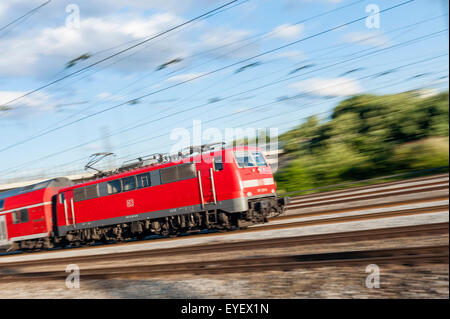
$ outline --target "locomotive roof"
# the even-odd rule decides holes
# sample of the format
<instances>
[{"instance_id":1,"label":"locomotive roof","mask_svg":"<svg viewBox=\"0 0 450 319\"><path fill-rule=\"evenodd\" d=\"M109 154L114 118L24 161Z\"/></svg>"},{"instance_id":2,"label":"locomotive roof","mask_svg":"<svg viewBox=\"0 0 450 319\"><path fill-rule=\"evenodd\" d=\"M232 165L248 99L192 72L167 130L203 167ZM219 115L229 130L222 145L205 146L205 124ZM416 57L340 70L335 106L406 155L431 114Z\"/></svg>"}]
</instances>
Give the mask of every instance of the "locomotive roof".
<instances>
[{"instance_id":1,"label":"locomotive roof","mask_svg":"<svg viewBox=\"0 0 450 319\"><path fill-rule=\"evenodd\" d=\"M211 151L193 155L184 158L180 161L171 161L163 163L159 163L155 165L147 166L134 169L127 171L114 174L104 177L82 183L69 185L65 188L61 190L63 192L69 190L86 186L103 182L121 178L141 172L145 171L151 168L150 170L155 170L178 164L184 163L188 163L193 161L197 158L201 156L209 155L214 154L218 150L211 150ZM225 151L248 150L258 150L258 148L254 146L236 146L234 147L229 147L221 149L220 151Z\"/></svg>"},{"instance_id":2,"label":"locomotive roof","mask_svg":"<svg viewBox=\"0 0 450 319\"><path fill-rule=\"evenodd\" d=\"M0 193L0 200L10 197L29 192L51 187L62 187L69 186L73 185L73 182L67 178L63 177L58 177L60 178L56 178L37 183L17 188L3 192Z\"/></svg>"}]
</instances>

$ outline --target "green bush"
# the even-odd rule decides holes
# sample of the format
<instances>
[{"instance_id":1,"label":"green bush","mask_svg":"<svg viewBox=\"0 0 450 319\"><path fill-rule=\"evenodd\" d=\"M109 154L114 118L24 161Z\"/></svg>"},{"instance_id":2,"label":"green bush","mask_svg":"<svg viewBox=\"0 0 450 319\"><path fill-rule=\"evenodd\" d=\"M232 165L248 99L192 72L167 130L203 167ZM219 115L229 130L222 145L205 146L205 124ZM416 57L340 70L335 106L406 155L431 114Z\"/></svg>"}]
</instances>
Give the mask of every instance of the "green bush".
<instances>
[{"instance_id":1,"label":"green bush","mask_svg":"<svg viewBox=\"0 0 450 319\"><path fill-rule=\"evenodd\" d=\"M294 191L301 189L308 189L314 187L314 180L308 173L302 160L297 158L296 160L292 161L288 166L279 171L275 175L275 179L277 183L278 193Z\"/></svg>"},{"instance_id":2,"label":"green bush","mask_svg":"<svg viewBox=\"0 0 450 319\"><path fill-rule=\"evenodd\" d=\"M395 148L394 153L390 161L392 164L394 169L403 171L406 170L415 170L431 168L449 165L449 142L448 138L444 138L434 137L404 144L401 145Z\"/></svg>"},{"instance_id":3,"label":"green bush","mask_svg":"<svg viewBox=\"0 0 450 319\"><path fill-rule=\"evenodd\" d=\"M311 188L409 171L445 166L449 166L449 149L448 145L449 123L449 114L448 91L424 98L419 90L397 94L380 96L374 95L360 95L344 100L337 105L328 121L320 121L317 116L313 116L295 128L279 136L279 140L283 143L285 152L294 159L277 172L275 176L280 190L289 191Z\"/></svg>"}]
</instances>

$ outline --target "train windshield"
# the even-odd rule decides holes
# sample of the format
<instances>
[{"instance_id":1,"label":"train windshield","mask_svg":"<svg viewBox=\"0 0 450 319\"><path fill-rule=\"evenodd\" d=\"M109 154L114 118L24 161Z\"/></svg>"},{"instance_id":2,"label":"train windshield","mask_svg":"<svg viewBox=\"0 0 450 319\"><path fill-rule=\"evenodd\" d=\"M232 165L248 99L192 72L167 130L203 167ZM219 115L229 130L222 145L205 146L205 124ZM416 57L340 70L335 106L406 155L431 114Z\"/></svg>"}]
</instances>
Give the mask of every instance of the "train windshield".
<instances>
[{"instance_id":1,"label":"train windshield","mask_svg":"<svg viewBox=\"0 0 450 319\"><path fill-rule=\"evenodd\" d=\"M255 151L235 151L234 154L239 167L241 168L245 167L266 166L267 166L267 164L261 152Z\"/></svg>"}]
</instances>

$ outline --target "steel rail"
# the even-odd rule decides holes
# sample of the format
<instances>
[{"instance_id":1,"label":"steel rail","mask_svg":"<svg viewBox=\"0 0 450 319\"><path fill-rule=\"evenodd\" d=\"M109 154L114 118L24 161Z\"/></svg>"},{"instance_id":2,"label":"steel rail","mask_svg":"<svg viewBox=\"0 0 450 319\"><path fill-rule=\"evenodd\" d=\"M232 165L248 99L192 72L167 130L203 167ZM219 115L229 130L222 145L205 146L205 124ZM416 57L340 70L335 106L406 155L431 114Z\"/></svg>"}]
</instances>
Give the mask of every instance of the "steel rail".
<instances>
[{"instance_id":1,"label":"steel rail","mask_svg":"<svg viewBox=\"0 0 450 319\"><path fill-rule=\"evenodd\" d=\"M332 202L332 204L339 204L352 202L356 201L378 199L387 197L391 193L382 193L384 194L366 195L360 196L353 198L349 198L339 199ZM391 196L398 196L416 194L435 191L448 190L448 185L444 186L436 186L425 189L411 190L399 191ZM331 204L327 201L320 201L314 202L309 204L297 203L288 204L287 207L293 209L302 208L306 208L327 205Z\"/></svg>"},{"instance_id":2,"label":"steel rail","mask_svg":"<svg viewBox=\"0 0 450 319\"><path fill-rule=\"evenodd\" d=\"M325 190L324 192L327 192L326 189L341 187L343 187L360 183L364 183L397 177L411 175L415 173L423 172L428 171L446 168L444 167L440 167L432 169L424 170L408 173L391 175L389 176L384 176L368 179L328 185L307 189L297 190L284 193L279 195L286 196L291 196L297 194L314 191L318 191ZM336 189L330 191L336 192L340 192L345 191L351 189L366 188L370 188L377 185L393 185L401 183L419 181L432 179L442 177L449 177L449 172L439 173L440 174L421 176L413 178L408 178L386 182L377 183L369 184L347 188ZM313 195L317 193L311 194Z\"/></svg>"},{"instance_id":3,"label":"steel rail","mask_svg":"<svg viewBox=\"0 0 450 319\"><path fill-rule=\"evenodd\" d=\"M379 212L345 216L340 216L336 217L289 222L277 224L264 224L254 227L238 229L228 232L227 234L234 234L255 232L312 226L339 223L349 222L370 220L374 219L407 216L440 212L450 209L448 204L442 205L409 209L402 209L391 211ZM293 214L285 216L273 218L272 220L288 220L298 218L319 216L344 213L353 212L365 209L371 209L375 208L397 206L393 204L385 205L377 205L370 205L354 207L349 209L345 209L323 210L315 212ZM195 238L210 237L225 235L222 231L211 233L195 234ZM148 239L155 242L183 240L186 236L172 238L168 238ZM108 245L117 247L142 243L144 241L135 242L117 243ZM426 201L421 200L397 202L401 204L422 203ZM0 256L0 268L2 258L6 258L10 256L14 256L18 253L6 253ZM33 255L40 254L47 254L58 253L58 250L47 252L34 252ZM448 201L448 197L436 197L427 201L434 201L447 199ZM96 249L94 247L81 247L76 250Z\"/></svg>"},{"instance_id":4,"label":"steel rail","mask_svg":"<svg viewBox=\"0 0 450 319\"><path fill-rule=\"evenodd\" d=\"M295 196L290 198L305 198L322 196L339 194L358 191L363 190L370 190L376 188L388 187L393 186L400 184L410 184L420 182L424 183L430 181L442 179L449 179L449 174L448 173L444 174L440 174L418 178L414 178L394 181L390 182L378 183L367 185L354 187L335 190L322 191L308 194ZM328 188L333 188L333 185L329 185ZM281 195L285 195L288 193L280 194Z\"/></svg>"},{"instance_id":5,"label":"steel rail","mask_svg":"<svg viewBox=\"0 0 450 319\"><path fill-rule=\"evenodd\" d=\"M81 280L124 278L134 278L157 277L171 275L233 273L276 270L281 271L293 270L298 268L351 266L358 265L365 265L373 263L379 264L404 264L409 265L423 263L433 263L448 264L449 254L449 246L445 245L431 246L354 251L336 252L317 254L252 257L214 260L208 261L172 263L149 265L126 266L80 269ZM5 274L0 278L0 282L35 281L42 281L66 279L68 274L64 271L44 271L40 272L26 272Z\"/></svg>"},{"instance_id":6,"label":"steel rail","mask_svg":"<svg viewBox=\"0 0 450 319\"><path fill-rule=\"evenodd\" d=\"M147 258L165 256L163 257L171 256L240 251L247 249L254 249L268 250L274 248L293 247L306 245L330 243L341 243L410 237L422 237L426 236L448 234L449 232L449 222L408 226L393 227L332 233L319 234L277 238L252 240L209 244L203 244L179 247L165 248L158 248L150 250L101 254L99 255L79 256L61 257L57 258L10 262L0 263L0 269L5 268L31 266L37 267L42 266L75 264L106 261L110 262L142 258Z\"/></svg>"},{"instance_id":7,"label":"steel rail","mask_svg":"<svg viewBox=\"0 0 450 319\"><path fill-rule=\"evenodd\" d=\"M269 220L285 220L297 218L317 216L354 212L360 210L394 207L404 205L408 205L438 201L448 200L448 195L444 196L434 196L418 199L394 201L386 203L353 206L349 208L335 209L324 209L316 212L296 213L295 211L306 207L299 205L289 207L286 215L273 218ZM382 218L388 217L401 216L405 213L408 215L422 213L432 213L444 209L448 210L448 206L439 205L436 209L431 209L434 207L427 207L408 212L404 210L398 210L397 213L393 212L384 213L382 212L374 214L361 214L361 218L356 217L336 220L337 219L323 219L316 222L322 224L325 222L335 223L336 222L362 220L367 219L371 219L375 216ZM275 229L280 229L290 227L296 227L307 226L304 221L302 224L296 223L287 223L279 225L264 224L259 226L244 230L238 230L238 232L247 231L245 232ZM222 233L211 233L207 234L196 234L196 236L209 236L222 235ZM125 243L116 243L117 246L133 244L133 242L127 242ZM433 179L441 178L446 176L441 175L433 177ZM5 253L0 255L7 256L14 255L15 253L9 254ZM319 205L308 206L311 207L316 206L314 207L326 206L319 203ZM80 247L79 249L89 249L93 247ZM308 225L314 225L314 222L308 221ZM380 183L375 186L380 188ZM336 204L335 203L326 203L330 205ZM184 237L178 237L180 238L170 240L176 240ZM40 252L45 254L50 252ZM321 193L322 196L327 193ZM165 240L164 238L158 240Z\"/></svg>"},{"instance_id":8,"label":"steel rail","mask_svg":"<svg viewBox=\"0 0 450 319\"><path fill-rule=\"evenodd\" d=\"M269 219L270 220L287 220L295 218L304 217L326 215L342 213L346 213L358 211L375 209L399 207L409 205L421 204L428 203L432 202L449 200L449 195L445 195L441 196L435 196L427 198L421 199L403 200L391 202L376 204L370 204L354 206L349 208L324 209L319 211L294 213L289 213L285 215L281 216L277 216ZM287 210L289 211L299 210L299 208L292 208ZM424 209L436 207L437 206L429 206L427 207L423 207Z\"/></svg>"},{"instance_id":9,"label":"steel rail","mask_svg":"<svg viewBox=\"0 0 450 319\"><path fill-rule=\"evenodd\" d=\"M319 202L325 202L329 200L350 198L353 197L357 198L366 195L384 194L393 196L398 194L394 192L408 190L414 191L417 188L421 188L422 186L423 191L428 191L431 187L446 186L447 189L449 185L449 180L445 181L440 181L429 183L425 183L418 185L409 185L400 187L384 189L373 188L376 190L359 191L361 190L348 193L335 195L323 193L319 195L311 197L307 197L299 196L291 198L291 203L287 206L291 206L295 204L299 204Z\"/></svg>"}]
</instances>

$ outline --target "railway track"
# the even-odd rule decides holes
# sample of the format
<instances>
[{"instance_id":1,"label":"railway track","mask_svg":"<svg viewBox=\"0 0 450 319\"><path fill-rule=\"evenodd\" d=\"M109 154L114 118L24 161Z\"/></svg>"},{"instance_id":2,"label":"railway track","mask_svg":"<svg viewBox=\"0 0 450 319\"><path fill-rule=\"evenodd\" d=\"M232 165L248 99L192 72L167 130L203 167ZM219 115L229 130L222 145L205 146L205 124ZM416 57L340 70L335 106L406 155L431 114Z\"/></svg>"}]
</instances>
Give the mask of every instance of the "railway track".
<instances>
[{"instance_id":1,"label":"railway track","mask_svg":"<svg viewBox=\"0 0 450 319\"><path fill-rule=\"evenodd\" d=\"M299 213L294 213L287 215L276 217L270 220L276 221L287 220L303 217L313 217L325 215L340 214L362 211L366 211L385 208L397 208L396 210L379 212L372 214L368 214L354 215L357 216L375 216L378 214L381 218L384 216L395 216L397 211L399 216L405 216L409 212L414 214L417 213L432 213L438 211L448 210L448 204L427 206L410 209L402 209L402 206L406 206L436 202L441 202L450 200L447 194L446 196L438 196L425 199L416 199L404 201L396 201L387 203L355 206L350 208L326 209L311 212ZM264 224L264 228L269 226L272 224ZM262 225L257 227L262 227Z\"/></svg>"},{"instance_id":2,"label":"railway track","mask_svg":"<svg viewBox=\"0 0 450 319\"><path fill-rule=\"evenodd\" d=\"M265 257L256 257L240 258L195 262L187 262L151 265L127 266L82 269L80 275L83 280L123 278L140 278L157 277L170 275L235 273L276 270L281 271L286 271L300 268L366 265L374 263L378 265L391 264L402 264L411 265L421 263L441 263L448 264L449 245L432 246L388 249L357 251L299 255L289 255ZM65 280L67 276L65 270L56 271L27 272L1 275L0 282Z\"/></svg>"},{"instance_id":3,"label":"railway track","mask_svg":"<svg viewBox=\"0 0 450 319\"><path fill-rule=\"evenodd\" d=\"M347 193L354 193L352 194L362 193L368 191L373 191L377 189L402 188L401 184L407 187L414 187L418 186L431 185L437 182L449 182L449 173L440 174L422 177L413 178L389 182L385 182L366 185L334 190L326 190L334 187L333 185L307 190L290 192L284 194L294 199L297 198L308 198L325 196L332 195L343 195ZM314 191L316 192L299 195L303 192L308 192L310 191ZM339 188L339 185L334 186Z\"/></svg>"},{"instance_id":4,"label":"railway track","mask_svg":"<svg viewBox=\"0 0 450 319\"><path fill-rule=\"evenodd\" d=\"M448 204L428 207L422 207L410 209L399 209L388 211L341 216L303 220L288 221L296 217L319 217L325 215L335 215L341 213L346 213L354 211L359 211L360 209L325 210L311 213L306 213L276 218L274 223L269 223L245 229L240 229L225 233L219 232L196 234L195 238L220 236L226 234L238 234L294 228L299 228L309 226L314 226L350 222L364 221L378 219L426 214L441 212L450 210ZM172 241L185 239L186 235L182 237L170 238L151 239L152 242ZM142 241L137 242L121 243L108 245L107 247L130 245L142 243ZM7 253L0 257L0 269L7 256L13 256L18 255L15 253L9 254ZM59 250L47 252L39 252L36 254L44 254L51 258L51 254L59 252ZM78 249L88 249L100 246L80 248Z\"/></svg>"},{"instance_id":5,"label":"railway track","mask_svg":"<svg viewBox=\"0 0 450 319\"><path fill-rule=\"evenodd\" d=\"M31 266L35 267L55 265L59 265L63 266L69 264L92 263L106 261L111 262L127 260L148 258L211 253L241 251L249 249L259 249L263 250L282 247L292 247L315 244L338 243L343 243L360 241L377 240L411 237L420 237L434 235L449 234L449 222L431 224L384 228L344 232L290 237L252 240L188 246L156 249L149 250L95 255L45 259L9 262L0 262L0 274L6 269L17 267Z\"/></svg>"},{"instance_id":6,"label":"railway track","mask_svg":"<svg viewBox=\"0 0 450 319\"><path fill-rule=\"evenodd\" d=\"M286 214L271 219L271 223L254 226L247 229L230 232L231 235L240 232L250 232L329 224L338 223L414 215L448 211L448 204L441 204L431 206L405 209L401 206L427 204L437 202L448 201L448 174L442 174L435 176L366 186L359 188L298 196L293 198ZM413 198L406 200L391 200L387 202L381 201L388 196L411 195L418 195ZM353 203L350 208L335 208L331 209L326 206L337 204ZM364 211L390 208L390 211L368 213ZM221 235L225 233L210 233L206 234L196 234L196 236L214 236ZM376 204L365 204L368 199L378 199ZM128 242L109 245L131 245L136 242ZM314 209L311 211L302 212L304 208ZM361 214L348 216L349 213L353 214L361 211ZM335 215L329 218L323 218L327 215ZM305 220L288 221L295 219L309 219ZM432 196L438 191L438 196ZM183 236L176 239L187 238ZM435 192L430 196L429 192ZM336 216L341 214L346 216ZM86 247L82 249L90 249Z\"/></svg>"},{"instance_id":7,"label":"railway track","mask_svg":"<svg viewBox=\"0 0 450 319\"><path fill-rule=\"evenodd\" d=\"M447 211L449 210L449 204L407 209L402 209L398 205L403 205L423 203L423 200L413 200L411 201L404 201L387 204L359 206L349 209L340 209L328 210L326 209L314 212L293 214L286 216L281 216L273 219L271 223L264 224L244 229L240 229L225 233L221 232L204 233L195 235L196 238L205 237L211 237L220 236L226 234L236 234L295 228L341 223L371 220L387 218L428 214ZM384 208L388 208L394 206L395 210L368 213L364 213L353 215L337 216L335 215L357 212L367 209ZM149 239L155 242L181 240L187 237L183 236L184 237ZM130 245L142 243L142 241L136 242L116 243L105 246L108 247ZM0 268L2 263L2 258L17 255L16 253L4 253L2 257L0 254ZM448 196L429 199L432 201L447 199L448 201ZM35 254L49 254L60 251L58 250L47 252L38 252ZM100 246L82 247L76 249L88 249ZM297 218L310 218L306 220L301 220L289 221ZM335 216L326 218L326 215L333 215Z\"/></svg>"},{"instance_id":8,"label":"railway track","mask_svg":"<svg viewBox=\"0 0 450 319\"><path fill-rule=\"evenodd\" d=\"M418 185L415 184L411 185L392 188L386 188L378 185L374 190L363 190L365 191L358 190L343 194L330 193L332 194L324 193L299 196L291 198L291 203L287 204L288 209L308 208L310 207L334 204L347 203L357 201L364 201L389 197L415 194L420 196L435 191L444 191L449 189L449 181L447 179L435 182L425 183Z\"/></svg>"}]
</instances>

